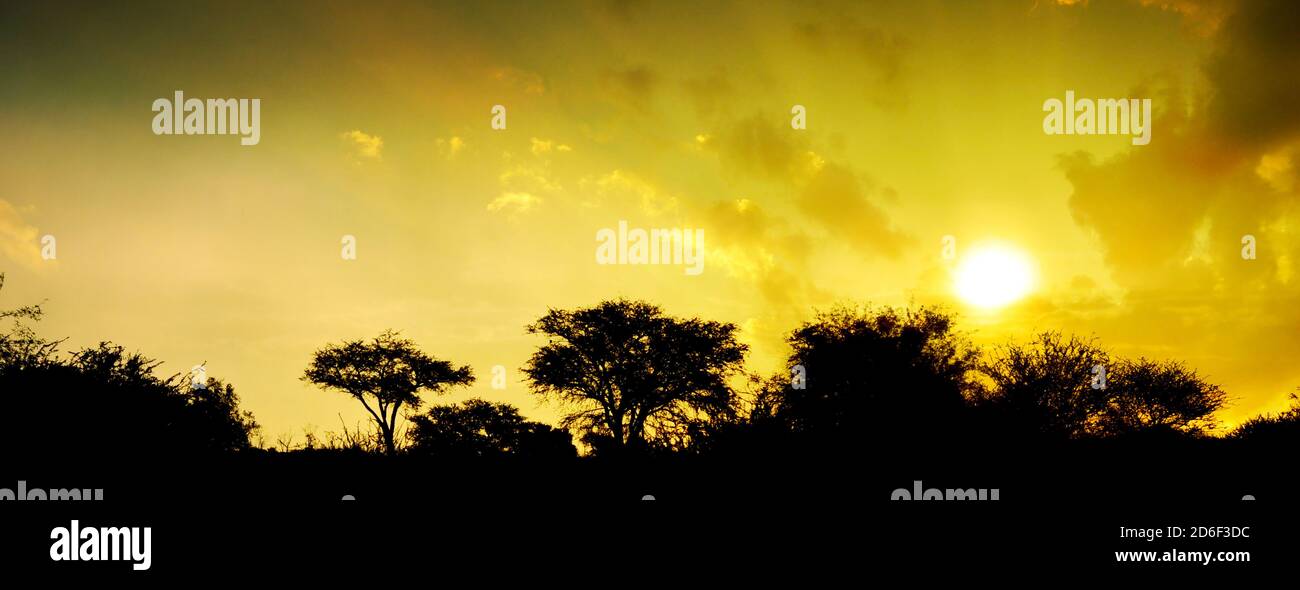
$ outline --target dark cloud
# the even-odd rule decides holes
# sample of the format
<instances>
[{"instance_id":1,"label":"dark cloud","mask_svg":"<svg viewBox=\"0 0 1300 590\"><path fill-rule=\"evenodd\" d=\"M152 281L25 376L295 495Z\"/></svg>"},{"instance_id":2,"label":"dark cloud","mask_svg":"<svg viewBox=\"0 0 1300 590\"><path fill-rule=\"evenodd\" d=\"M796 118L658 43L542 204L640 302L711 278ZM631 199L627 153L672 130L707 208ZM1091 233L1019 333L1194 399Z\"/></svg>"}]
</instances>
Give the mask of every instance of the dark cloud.
<instances>
[{"instance_id":1,"label":"dark cloud","mask_svg":"<svg viewBox=\"0 0 1300 590\"><path fill-rule=\"evenodd\" d=\"M781 126L774 123L782 117L759 113L740 120L728 126L716 137L710 137L705 146L715 150L725 168L772 180L787 182L797 182L807 174L806 168L809 162L810 144L805 134L792 129L787 125Z\"/></svg>"},{"instance_id":2,"label":"dark cloud","mask_svg":"<svg viewBox=\"0 0 1300 590\"><path fill-rule=\"evenodd\" d=\"M1205 65L1210 90L1204 97L1184 94L1176 84L1165 82L1162 90L1146 87L1135 88L1135 95L1158 97L1151 144L1130 149L1104 162L1084 153L1062 156L1061 165L1074 190L1068 203L1077 222L1095 231L1105 248L1106 259L1122 286L1141 289L1163 284L1170 287L1206 288L1226 280L1286 281L1296 257L1290 240L1277 222L1294 218L1297 199L1294 182L1280 182L1270 174L1287 175L1294 166L1295 149L1283 149L1300 141L1300 77L1300 35L1296 35L1300 4L1274 1L1246 2L1224 21L1214 42L1216 48ZM1267 262L1253 267L1240 264L1241 239L1247 233L1270 245ZM1259 265L1267 268L1262 280Z\"/></svg>"},{"instance_id":3,"label":"dark cloud","mask_svg":"<svg viewBox=\"0 0 1300 590\"><path fill-rule=\"evenodd\" d=\"M812 177L799 196L798 203L804 214L818 223L832 234L866 255L881 255L893 259L901 258L904 248L912 241L907 235L893 227L886 213L867 197L867 186L849 169L839 164L825 163Z\"/></svg>"},{"instance_id":4,"label":"dark cloud","mask_svg":"<svg viewBox=\"0 0 1300 590\"><path fill-rule=\"evenodd\" d=\"M588 0L596 14L606 15L626 25L635 25L637 17L641 15L650 4L649 0Z\"/></svg>"},{"instance_id":5,"label":"dark cloud","mask_svg":"<svg viewBox=\"0 0 1300 590\"><path fill-rule=\"evenodd\" d=\"M1082 152L1061 156L1060 164L1073 189L1068 203L1075 221L1097 233L1115 280L1125 288L1213 289L1224 280L1246 281L1260 279L1260 273L1276 278L1285 273L1286 260L1277 260L1278 248L1287 243L1274 223L1294 214L1295 194L1278 190L1257 173L1257 159L1224 147L1222 141L1200 122L1184 120L1180 106L1153 120L1159 138L1104 161ZM1262 256L1257 266L1244 265L1240 255L1242 237L1248 234L1271 242L1271 256Z\"/></svg>"},{"instance_id":6,"label":"dark cloud","mask_svg":"<svg viewBox=\"0 0 1300 590\"><path fill-rule=\"evenodd\" d=\"M1214 91L1208 107L1212 131L1239 144L1244 144L1262 151L1281 142L1296 140L1300 129L1300 3L1292 0L1256 0L1242 3L1238 10L1226 19L1216 39L1217 48L1204 69Z\"/></svg>"},{"instance_id":7,"label":"dark cloud","mask_svg":"<svg viewBox=\"0 0 1300 590\"><path fill-rule=\"evenodd\" d=\"M1096 233L1113 279L1123 289L1122 304L1112 313L1095 316L1089 324L1116 335L1138 352L1170 353L1174 342L1179 356L1210 371L1238 377L1229 386L1275 387L1275 383L1300 379L1300 369L1275 360L1300 355L1300 233L1300 200L1294 173L1300 140L1300 34L1300 3L1261 1L1244 3L1219 26L1211 41L1213 49L1204 66L1208 93L1184 93L1168 82L1163 92L1138 87L1133 95L1158 97L1151 142L1102 160L1084 152L1062 156L1059 163L1073 189L1068 202L1075 221ZM1248 234L1256 240L1256 260L1242 259L1242 241ZM1245 412L1271 409L1272 400L1255 399ZM1194 3L1181 2L1177 8L1188 11Z\"/></svg>"},{"instance_id":8,"label":"dark cloud","mask_svg":"<svg viewBox=\"0 0 1300 590\"><path fill-rule=\"evenodd\" d=\"M726 74L725 70L717 69L708 76L688 79L682 83L682 87L695 109L697 115L707 119L717 114L727 101L733 97L735 91Z\"/></svg>"},{"instance_id":9,"label":"dark cloud","mask_svg":"<svg viewBox=\"0 0 1300 590\"><path fill-rule=\"evenodd\" d=\"M863 91L867 98L881 108L898 108L907 104L904 80L905 63L910 44L905 37L883 28L864 25L852 16L842 14L826 21L798 23L794 27L795 40L820 58L834 59L845 75L855 76L861 80Z\"/></svg>"},{"instance_id":10,"label":"dark cloud","mask_svg":"<svg viewBox=\"0 0 1300 590\"><path fill-rule=\"evenodd\" d=\"M661 77L656 71L645 65L638 65L627 68L606 70L601 76L601 83L606 91L620 101L640 111L649 111L653 98L661 83Z\"/></svg>"},{"instance_id":11,"label":"dark cloud","mask_svg":"<svg viewBox=\"0 0 1300 590\"><path fill-rule=\"evenodd\" d=\"M708 141L705 146L716 151L725 168L787 185L795 192L797 204L802 215L818 224L835 238L867 256L878 255L894 259L900 257L910 238L893 226L887 214L875 201L897 199L892 189L880 189L845 165L827 160L813 150L805 132L791 129L782 117L759 114L739 120Z\"/></svg>"},{"instance_id":12,"label":"dark cloud","mask_svg":"<svg viewBox=\"0 0 1300 590\"><path fill-rule=\"evenodd\" d=\"M742 199L734 201L719 201L706 208L705 215L709 226L711 265L723 260L722 265L733 275L745 279L765 304L756 325L752 327L758 343L778 355L784 354L786 332L805 319L804 313L811 307L828 304L835 299L832 294L816 286L808 269L814 253L814 240L791 220L769 213L759 205L749 200Z\"/></svg>"},{"instance_id":13,"label":"dark cloud","mask_svg":"<svg viewBox=\"0 0 1300 590\"><path fill-rule=\"evenodd\" d=\"M1213 34L1221 26L1225 16L1232 11L1238 0L1138 0L1142 6L1159 8L1163 10L1175 12L1182 16L1185 26L1195 33L1203 36Z\"/></svg>"}]
</instances>

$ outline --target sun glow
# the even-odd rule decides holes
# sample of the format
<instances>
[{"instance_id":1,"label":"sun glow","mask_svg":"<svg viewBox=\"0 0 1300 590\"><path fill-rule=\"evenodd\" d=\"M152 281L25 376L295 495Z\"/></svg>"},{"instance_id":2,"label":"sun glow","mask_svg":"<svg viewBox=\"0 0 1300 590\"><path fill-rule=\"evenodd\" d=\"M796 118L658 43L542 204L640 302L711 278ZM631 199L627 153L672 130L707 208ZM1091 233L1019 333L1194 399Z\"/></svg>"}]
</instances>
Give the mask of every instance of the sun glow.
<instances>
[{"instance_id":1,"label":"sun glow","mask_svg":"<svg viewBox=\"0 0 1300 590\"><path fill-rule=\"evenodd\" d=\"M1034 286L1034 269L1027 255L1014 248L998 245L977 247L964 257L956 270L954 284L957 295L964 301L973 306L986 309L997 309L1018 301L1028 294Z\"/></svg>"}]
</instances>

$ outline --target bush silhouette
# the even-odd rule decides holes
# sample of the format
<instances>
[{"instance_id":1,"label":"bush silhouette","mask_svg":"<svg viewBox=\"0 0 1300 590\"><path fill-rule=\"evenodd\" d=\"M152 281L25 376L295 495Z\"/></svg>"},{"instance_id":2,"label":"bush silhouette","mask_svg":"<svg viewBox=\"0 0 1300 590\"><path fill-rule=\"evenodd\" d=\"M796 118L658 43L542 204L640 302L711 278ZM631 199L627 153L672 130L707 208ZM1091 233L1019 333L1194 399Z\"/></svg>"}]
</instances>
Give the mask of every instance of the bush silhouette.
<instances>
[{"instance_id":1,"label":"bush silhouette","mask_svg":"<svg viewBox=\"0 0 1300 590\"><path fill-rule=\"evenodd\" d=\"M410 440L409 453L456 458L517 456L535 459L560 459L577 457L570 433L544 424L525 420L514 406L507 404L490 402L480 399L471 399L459 404L430 406L424 413L410 417L412 424L408 434Z\"/></svg>"},{"instance_id":2,"label":"bush silhouette","mask_svg":"<svg viewBox=\"0 0 1300 590\"><path fill-rule=\"evenodd\" d=\"M239 410L239 399L232 386L213 379L203 388L194 388L188 380L175 375L164 378L154 374L160 363L106 342L77 352L65 358L41 344L25 343L26 351L14 355L14 341L0 343L7 350L0 365L0 402L3 406L0 446L15 459L32 451L45 458L90 459L106 453L124 457L151 457L218 454L249 448L249 435L258 427L251 413ZM33 349L42 349L46 352L34 355Z\"/></svg>"},{"instance_id":3,"label":"bush silhouette","mask_svg":"<svg viewBox=\"0 0 1300 590\"><path fill-rule=\"evenodd\" d=\"M213 379L200 389L179 375L160 377L156 372L161 363L107 342L66 355L60 354L60 342L40 338L27 322L40 321L43 312L38 304L0 312L0 319L13 319L13 328L0 336L0 453L6 461L95 461L109 457L140 459L186 456L211 456L250 448L249 435L258 428L252 413L239 410L239 399L232 386ZM0 289L5 277L0 273Z\"/></svg>"},{"instance_id":4,"label":"bush silhouette","mask_svg":"<svg viewBox=\"0 0 1300 590\"><path fill-rule=\"evenodd\" d=\"M1293 403L1288 410L1276 414L1256 416L1242 423L1227 436L1233 440L1242 441L1257 445L1287 448L1294 448L1300 441L1300 398L1294 393L1289 396Z\"/></svg>"},{"instance_id":5,"label":"bush silhouette","mask_svg":"<svg viewBox=\"0 0 1300 590\"><path fill-rule=\"evenodd\" d=\"M759 409L791 432L808 438L855 439L870 431L883 436L941 431L951 427L962 411L967 390L972 387L971 372L977 367L978 353L955 331L952 317L937 309L898 310L888 307L875 310L839 307L794 330L787 340L793 349L787 362L791 375L774 377L763 386ZM792 377L797 370L803 374L802 388Z\"/></svg>"}]
</instances>

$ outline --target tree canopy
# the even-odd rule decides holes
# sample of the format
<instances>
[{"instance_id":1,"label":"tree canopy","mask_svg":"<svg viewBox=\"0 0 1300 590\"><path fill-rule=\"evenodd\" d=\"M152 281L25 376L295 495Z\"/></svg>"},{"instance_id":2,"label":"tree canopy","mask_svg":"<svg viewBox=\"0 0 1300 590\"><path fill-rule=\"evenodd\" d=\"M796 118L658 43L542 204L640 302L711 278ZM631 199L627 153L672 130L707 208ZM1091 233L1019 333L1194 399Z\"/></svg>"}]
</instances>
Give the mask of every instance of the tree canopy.
<instances>
[{"instance_id":1,"label":"tree canopy","mask_svg":"<svg viewBox=\"0 0 1300 590\"><path fill-rule=\"evenodd\" d=\"M667 444L690 423L735 413L735 396L727 380L739 370L747 347L737 341L735 324L667 317L659 307L640 301L616 300L573 311L552 310L528 327L528 332L549 338L530 358L523 371L537 395L563 403L568 411L562 426L574 426L586 433L584 441L610 452Z\"/></svg>"},{"instance_id":2,"label":"tree canopy","mask_svg":"<svg viewBox=\"0 0 1300 590\"><path fill-rule=\"evenodd\" d=\"M795 329L788 338L792 351L787 362L789 374L768 382L779 387L774 398L770 391L765 402L775 418L795 432L820 436L856 436L872 430L930 430L949 424L963 405L967 388L972 386L969 373L977 368L978 352L956 331L951 317L940 310L923 307L917 310L836 308Z\"/></svg>"},{"instance_id":3,"label":"tree canopy","mask_svg":"<svg viewBox=\"0 0 1300 590\"><path fill-rule=\"evenodd\" d=\"M981 401L984 408L992 410L1009 428L1072 438L1117 435L1160 429L1191 433L1211 428L1216 424L1213 415L1226 401L1226 395L1218 385L1212 384L1181 362L1114 358L1092 340L1047 331L1026 344L1008 344L983 369L995 384L989 396Z\"/></svg>"},{"instance_id":4,"label":"tree canopy","mask_svg":"<svg viewBox=\"0 0 1300 590\"><path fill-rule=\"evenodd\" d=\"M353 340L327 346L317 351L303 376L303 380L348 394L359 400L374 420L381 434L387 452L392 455L397 449L397 425L402 408L418 409L422 402L419 395L424 389L442 395L450 386L469 385L475 379L469 366L456 367L450 362L436 359L422 352L413 341L402 337L390 329L369 341Z\"/></svg>"},{"instance_id":5,"label":"tree canopy","mask_svg":"<svg viewBox=\"0 0 1300 590\"><path fill-rule=\"evenodd\" d=\"M412 425L409 431L411 442L409 449L412 453L454 458L519 456L540 459L572 458L577 455L571 436L567 431L524 419L515 407L508 404L491 402L475 398L458 404L432 405L423 413L411 417Z\"/></svg>"}]
</instances>

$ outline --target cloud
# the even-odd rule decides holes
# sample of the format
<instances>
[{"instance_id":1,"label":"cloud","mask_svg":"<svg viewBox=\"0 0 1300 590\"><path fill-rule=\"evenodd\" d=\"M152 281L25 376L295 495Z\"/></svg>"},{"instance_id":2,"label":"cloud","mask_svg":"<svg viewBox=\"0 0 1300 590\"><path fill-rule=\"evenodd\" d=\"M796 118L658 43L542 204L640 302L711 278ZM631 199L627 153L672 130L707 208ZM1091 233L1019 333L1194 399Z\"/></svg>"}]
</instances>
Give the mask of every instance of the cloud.
<instances>
[{"instance_id":1,"label":"cloud","mask_svg":"<svg viewBox=\"0 0 1300 590\"><path fill-rule=\"evenodd\" d=\"M628 68L606 70L601 74L600 81L604 90L619 101L643 112L650 110L651 103L661 83L661 76L647 65L639 65Z\"/></svg>"},{"instance_id":2,"label":"cloud","mask_svg":"<svg viewBox=\"0 0 1300 590\"><path fill-rule=\"evenodd\" d=\"M1210 36L1218 30L1226 17L1239 4L1239 0L1129 0L1143 6L1171 12L1180 15L1189 30L1200 36ZM1072 7L1086 7L1090 5L1090 0L1055 0L1056 5Z\"/></svg>"},{"instance_id":3,"label":"cloud","mask_svg":"<svg viewBox=\"0 0 1300 590\"><path fill-rule=\"evenodd\" d=\"M565 144L557 144L550 140L543 140L536 138L531 138L531 152L535 155L541 155L549 153L553 151L560 152L568 152L573 151L571 147Z\"/></svg>"},{"instance_id":4,"label":"cloud","mask_svg":"<svg viewBox=\"0 0 1300 590\"><path fill-rule=\"evenodd\" d=\"M901 108L907 104L907 90L905 84L906 63L911 43L903 36L883 28L861 24L856 18L845 14L839 14L825 21L799 23L794 26L794 38L805 48L817 54L841 61L843 75L855 77L861 81L864 94L875 106L892 109Z\"/></svg>"},{"instance_id":5,"label":"cloud","mask_svg":"<svg viewBox=\"0 0 1300 590\"><path fill-rule=\"evenodd\" d=\"M857 175L844 166L837 164L828 164L821 167L804 188L797 201L801 211L835 236L866 255L881 255L895 260L901 257L905 246L911 243L911 239L903 232L893 227L886 213L867 197L867 188Z\"/></svg>"},{"instance_id":6,"label":"cloud","mask_svg":"<svg viewBox=\"0 0 1300 590\"><path fill-rule=\"evenodd\" d=\"M1269 244L1271 253L1277 254L1273 223L1295 215L1295 193L1278 190L1285 187L1283 167L1274 160L1262 168L1258 159L1221 149L1222 142L1199 123L1188 122L1181 128L1173 123L1179 116L1171 115L1155 118L1156 129L1164 129L1164 139L1101 162L1086 152L1063 156L1060 164L1073 189L1068 205L1076 221L1097 233L1115 280L1125 288L1137 290L1175 288L1213 293L1236 281L1235 290L1254 284L1267 284L1274 279L1258 274L1259 268L1243 264L1240 254L1242 236L1253 235Z\"/></svg>"},{"instance_id":7,"label":"cloud","mask_svg":"<svg viewBox=\"0 0 1300 590\"><path fill-rule=\"evenodd\" d=\"M464 140L458 136L453 136L449 138L437 138L435 144L439 156L443 159L450 160L454 159L464 148L465 144Z\"/></svg>"},{"instance_id":8,"label":"cloud","mask_svg":"<svg viewBox=\"0 0 1300 590\"><path fill-rule=\"evenodd\" d=\"M537 73L512 67L506 66L489 69L489 78L512 90L522 92L528 95L540 95L546 93L546 84L541 75Z\"/></svg>"},{"instance_id":9,"label":"cloud","mask_svg":"<svg viewBox=\"0 0 1300 590\"><path fill-rule=\"evenodd\" d=\"M1300 117L1293 106L1300 103L1300 87L1277 76L1279 71L1300 71L1300 39L1282 33L1274 23L1297 10L1288 2L1253 2L1226 20L1205 68L1210 86L1208 94L1185 95L1176 84L1167 83L1156 102L1166 106L1155 113L1153 143L1126 151L1102 163L1083 152L1062 157L1062 167L1074 189L1069 205L1077 222L1097 232L1118 281L1136 289L1164 281L1187 281L1196 276L1200 288L1244 278L1238 250L1243 234L1270 237L1270 253L1292 259L1289 252L1277 251L1278 241L1296 213L1297 197L1293 159L1300 146ZM1206 267L1192 273L1187 261L1198 261ZM1255 277L1266 282L1291 271L1281 266L1272 279ZM1149 95L1149 89L1138 89L1135 95Z\"/></svg>"},{"instance_id":10,"label":"cloud","mask_svg":"<svg viewBox=\"0 0 1300 590\"><path fill-rule=\"evenodd\" d=\"M1278 192L1287 193L1293 192L1296 187L1296 172L1294 164L1294 159L1297 149L1293 146L1289 146L1274 152L1261 155L1259 162L1255 169L1256 174Z\"/></svg>"},{"instance_id":11,"label":"cloud","mask_svg":"<svg viewBox=\"0 0 1300 590\"><path fill-rule=\"evenodd\" d=\"M1228 390L1277 390L1276 398L1243 400L1234 411L1241 415L1276 409L1284 392L1300 383L1300 367L1279 360L1300 356L1300 281L1295 280L1300 256L1300 198L1294 178L1293 156L1300 147L1300 120L1294 112L1297 97L1293 82L1280 82L1281 71L1293 71L1300 42L1278 33L1291 5L1263 2L1247 5L1222 23L1206 68L1209 93L1186 94L1168 82L1160 92L1150 145L1131 147L1105 160L1082 152L1062 156L1059 163L1072 188L1068 203L1075 221L1095 234L1114 282L1122 289L1122 304L1110 318L1094 320L1135 350L1169 351L1171 342L1178 342L1178 356L1218 377ZM1244 236L1255 238L1256 259L1242 258Z\"/></svg>"},{"instance_id":12,"label":"cloud","mask_svg":"<svg viewBox=\"0 0 1300 590\"><path fill-rule=\"evenodd\" d=\"M771 215L753 200L744 198L728 201L718 201L706 207L703 214L708 223L711 240L710 252L732 275L762 282L763 278L774 273L784 276L801 276L796 271L806 266L813 251L811 238L780 217ZM768 300L789 304L789 297L785 295L773 297L776 291L767 291ZM788 281L791 285L799 281Z\"/></svg>"},{"instance_id":13,"label":"cloud","mask_svg":"<svg viewBox=\"0 0 1300 590\"><path fill-rule=\"evenodd\" d=\"M685 93L690 100L698 116L702 118L709 118L719 112L726 102L734 97L735 91L724 70L719 69L705 77L691 78L683 81L682 86Z\"/></svg>"},{"instance_id":14,"label":"cloud","mask_svg":"<svg viewBox=\"0 0 1300 590\"><path fill-rule=\"evenodd\" d=\"M805 319L807 310L818 305L827 305L835 299L833 295L815 285L808 270L814 251L814 240L788 220L778 215L771 214L753 200L743 198L726 201L718 201L706 207L702 212L709 238L708 254L709 264L725 270L730 276L742 280L747 293L757 293L762 299L761 313L744 324L748 342L759 347L769 358L780 358L788 351L784 339L788 331Z\"/></svg>"},{"instance_id":15,"label":"cloud","mask_svg":"<svg viewBox=\"0 0 1300 590\"><path fill-rule=\"evenodd\" d=\"M1247 146L1262 151L1273 149L1282 143L1295 141L1300 131L1300 87L1296 76L1300 69L1300 38L1295 25L1300 21L1300 4L1287 0L1262 0L1245 3L1225 21L1216 39L1216 47L1204 70L1214 92L1207 107L1212 131L1240 147Z\"/></svg>"},{"instance_id":16,"label":"cloud","mask_svg":"<svg viewBox=\"0 0 1300 590\"><path fill-rule=\"evenodd\" d=\"M1138 0L1142 6L1156 8L1177 13L1182 16L1189 28L1198 34L1205 36L1211 35L1217 31L1223 23L1225 18L1238 3L1237 0Z\"/></svg>"},{"instance_id":17,"label":"cloud","mask_svg":"<svg viewBox=\"0 0 1300 590\"><path fill-rule=\"evenodd\" d=\"M350 146L350 153L353 157L376 160L382 159L381 153L383 145L383 139L376 135L370 135L358 130L353 130L339 135Z\"/></svg>"},{"instance_id":18,"label":"cloud","mask_svg":"<svg viewBox=\"0 0 1300 590\"><path fill-rule=\"evenodd\" d=\"M542 199L529 193L521 192L508 192L502 194L489 203L486 208L489 212L504 212L514 215L526 213L537 207L542 203Z\"/></svg>"},{"instance_id":19,"label":"cloud","mask_svg":"<svg viewBox=\"0 0 1300 590\"><path fill-rule=\"evenodd\" d=\"M759 114L743 119L723 129L717 136L701 135L696 141L716 152L725 168L785 184L797 195L795 201L801 213L864 255L881 255L893 259L900 257L910 240L905 233L894 227L887 214L873 199L891 200L893 192L887 189L878 189L844 164L828 161L812 149L806 134L777 123L786 119Z\"/></svg>"},{"instance_id":20,"label":"cloud","mask_svg":"<svg viewBox=\"0 0 1300 590\"><path fill-rule=\"evenodd\" d=\"M37 228L27 223L18 210L6 200L0 199L0 254L9 261L31 267L38 265L41 261Z\"/></svg>"},{"instance_id":21,"label":"cloud","mask_svg":"<svg viewBox=\"0 0 1300 590\"><path fill-rule=\"evenodd\" d=\"M561 192L564 188L551 177L549 169L545 164L519 163L503 171L497 179L504 190L511 191L552 194Z\"/></svg>"},{"instance_id":22,"label":"cloud","mask_svg":"<svg viewBox=\"0 0 1300 590\"><path fill-rule=\"evenodd\" d=\"M487 210L493 212L505 211L513 216L534 210L543 203L543 195L548 197L564 197L564 188L554 176L549 161L539 157L516 158L511 152L505 152L502 157L508 164L507 168L499 174L498 181L503 193L487 204ZM559 149L553 143L532 138L530 151L537 156Z\"/></svg>"},{"instance_id":23,"label":"cloud","mask_svg":"<svg viewBox=\"0 0 1300 590\"><path fill-rule=\"evenodd\" d=\"M607 17L624 26L635 26L637 22L637 17L653 4L648 0L592 0L590 4L593 15Z\"/></svg>"},{"instance_id":24,"label":"cloud","mask_svg":"<svg viewBox=\"0 0 1300 590\"><path fill-rule=\"evenodd\" d=\"M587 201L585 205L592 206L606 204L620 205L633 204L643 213L654 216L677 210L679 200L675 196L663 194L657 187L641 177L623 170L617 169L597 177L585 177L579 181L579 187L588 190L595 198Z\"/></svg>"},{"instance_id":25,"label":"cloud","mask_svg":"<svg viewBox=\"0 0 1300 590\"><path fill-rule=\"evenodd\" d=\"M759 113L740 120L728 126L717 134L702 134L696 138L698 144L717 153L724 168L772 180L794 183L806 178L814 171L819 159L812 151L806 135L784 126L777 125L774 121L782 118Z\"/></svg>"}]
</instances>

